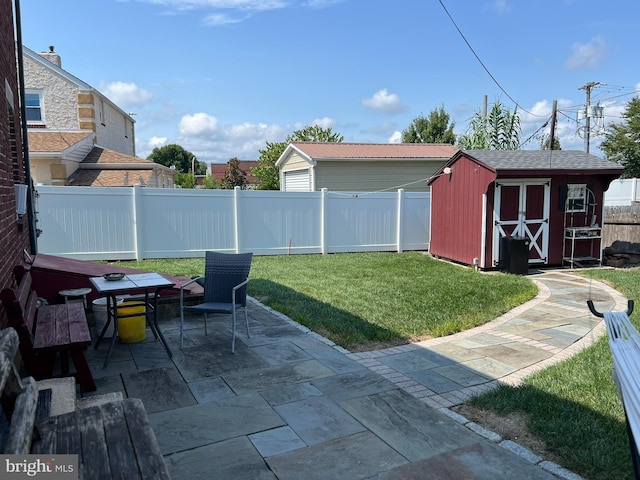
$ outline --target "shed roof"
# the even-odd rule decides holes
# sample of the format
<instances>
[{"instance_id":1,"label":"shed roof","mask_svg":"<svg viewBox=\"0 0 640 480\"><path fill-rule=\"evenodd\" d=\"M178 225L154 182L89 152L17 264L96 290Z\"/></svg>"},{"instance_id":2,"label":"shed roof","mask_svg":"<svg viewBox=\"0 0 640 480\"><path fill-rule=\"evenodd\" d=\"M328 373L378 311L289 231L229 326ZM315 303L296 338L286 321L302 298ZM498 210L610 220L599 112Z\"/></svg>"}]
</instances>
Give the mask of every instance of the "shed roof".
<instances>
[{"instance_id":1,"label":"shed roof","mask_svg":"<svg viewBox=\"0 0 640 480\"><path fill-rule=\"evenodd\" d=\"M406 143L389 143L385 144L363 143L323 142L292 142L290 145L309 157L318 160L365 159L369 160L380 159L423 159L427 158L440 159L449 159L460 149L452 145L446 144Z\"/></svg>"},{"instance_id":2,"label":"shed roof","mask_svg":"<svg viewBox=\"0 0 640 480\"><path fill-rule=\"evenodd\" d=\"M601 173L621 173L625 168L616 163L582 151L560 150L464 150L459 153L474 158L498 173L505 170L512 171L526 171L577 170L604 171Z\"/></svg>"}]
</instances>

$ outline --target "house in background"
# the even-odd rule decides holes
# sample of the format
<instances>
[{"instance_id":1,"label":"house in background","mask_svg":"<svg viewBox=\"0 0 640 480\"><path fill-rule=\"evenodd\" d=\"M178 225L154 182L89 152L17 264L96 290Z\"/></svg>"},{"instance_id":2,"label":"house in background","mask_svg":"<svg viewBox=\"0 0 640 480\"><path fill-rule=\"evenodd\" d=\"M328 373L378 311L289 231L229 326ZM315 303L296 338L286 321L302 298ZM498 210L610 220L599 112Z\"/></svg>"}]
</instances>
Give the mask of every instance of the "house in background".
<instances>
[{"instance_id":1,"label":"house in background","mask_svg":"<svg viewBox=\"0 0 640 480\"><path fill-rule=\"evenodd\" d=\"M152 161L131 156L105 149L95 146L79 165L78 169L66 179L66 185L73 186L85 186L100 187L131 186L138 185L151 188L174 188L174 182L175 170Z\"/></svg>"},{"instance_id":2,"label":"house in background","mask_svg":"<svg viewBox=\"0 0 640 480\"><path fill-rule=\"evenodd\" d=\"M61 58L51 46L49 51L38 54L23 46L27 126L30 131L37 129L53 133L58 132L81 131L93 133L95 145L125 154L135 156L134 119L98 91L62 68Z\"/></svg>"},{"instance_id":3,"label":"house in background","mask_svg":"<svg viewBox=\"0 0 640 480\"><path fill-rule=\"evenodd\" d=\"M599 262L600 257L604 206L604 194L611 182L622 174L624 168L615 163L581 151L549 150L519 151L470 150L458 152L429 182L431 189L431 225L430 254L485 269L500 267L507 252L502 239L520 237L528 244L525 253L525 266L556 266L586 262Z\"/></svg>"},{"instance_id":4,"label":"house in background","mask_svg":"<svg viewBox=\"0 0 640 480\"><path fill-rule=\"evenodd\" d=\"M33 210L30 197L28 160L23 149L23 137L20 107L21 103L18 77L15 33L20 26L14 23L13 0L0 0L0 31L5 32L0 37L0 90L1 94L0 105L0 187L0 196L2 200L0 211L0 238L2 238L2 250L0 266L0 290L13 285L13 267L23 262L23 252L34 253L36 249L35 236L32 220ZM0 328L4 328L8 323L4 309L0 309Z\"/></svg>"},{"instance_id":5,"label":"house in background","mask_svg":"<svg viewBox=\"0 0 640 480\"><path fill-rule=\"evenodd\" d=\"M95 89L63 69L60 57L51 46L49 51L38 54L23 46L24 53L25 91L29 149L31 157L31 174L35 183L45 185L102 186L128 186L137 184L160 188L173 188L175 171L145 159L135 157L134 119Z\"/></svg>"},{"instance_id":6,"label":"house in background","mask_svg":"<svg viewBox=\"0 0 640 480\"><path fill-rule=\"evenodd\" d=\"M246 174L246 184L248 189L254 188L260 181L251 173L251 170L259 165L257 161L241 160L239 162L239 168ZM211 174L217 183L222 183L229 166L228 162L224 164L216 163L210 164Z\"/></svg>"},{"instance_id":7,"label":"house in background","mask_svg":"<svg viewBox=\"0 0 640 480\"><path fill-rule=\"evenodd\" d=\"M280 185L282 191L319 191L326 188L332 191L365 192L395 190L402 188L409 192L422 192L429 191L427 180L460 149L449 144L383 144L319 142L292 142L286 148L276 163L280 173Z\"/></svg>"}]
</instances>

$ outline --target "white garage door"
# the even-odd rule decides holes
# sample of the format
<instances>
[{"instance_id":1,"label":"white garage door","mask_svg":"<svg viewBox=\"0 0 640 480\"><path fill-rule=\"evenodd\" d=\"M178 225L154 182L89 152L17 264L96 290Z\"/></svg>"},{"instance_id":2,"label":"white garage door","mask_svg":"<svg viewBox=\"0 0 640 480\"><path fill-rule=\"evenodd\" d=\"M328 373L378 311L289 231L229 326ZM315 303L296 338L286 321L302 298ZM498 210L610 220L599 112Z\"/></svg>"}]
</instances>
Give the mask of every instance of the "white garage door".
<instances>
[{"instance_id":1,"label":"white garage door","mask_svg":"<svg viewBox=\"0 0 640 480\"><path fill-rule=\"evenodd\" d=\"M309 169L293 171L284 172L284 176L285 186L284 190L287 191L308 192L311 191L310 186L309 173Z\"/></svg>"}]
</instances>

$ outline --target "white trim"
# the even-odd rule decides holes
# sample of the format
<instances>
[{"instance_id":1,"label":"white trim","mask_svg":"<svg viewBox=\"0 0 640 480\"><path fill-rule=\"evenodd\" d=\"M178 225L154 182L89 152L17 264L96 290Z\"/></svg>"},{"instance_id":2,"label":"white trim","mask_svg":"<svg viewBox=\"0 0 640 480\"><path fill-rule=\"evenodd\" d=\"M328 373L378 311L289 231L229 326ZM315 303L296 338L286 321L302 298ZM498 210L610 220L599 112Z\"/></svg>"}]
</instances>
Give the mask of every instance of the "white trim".
<instances>
[{"instance_id":1,"label":"white trim","mask_svg":"<svg viewBox=\"0 0 640 480\"><path fill-rule=\"evenodd\" d=\"M530 238L529 248L537 250L537 258L528 260L530 264L547 264L549 257L549 228L551 179L546 179L513 179L496 181L494 190L493 235L492 257L494 267L498 265L500 252L500 237L505 234L502 225L515 225L513 234ZM506 222L501 221L499 215L501 204L501 186L519 186L519 196L518 219ZM526 187L531 185L544 185L543 219L526 219ZM528 228L529 224L540 225L535 234ZM542 247L537 247L537 241L542 234Z\"/></svg>"}]
</instances>

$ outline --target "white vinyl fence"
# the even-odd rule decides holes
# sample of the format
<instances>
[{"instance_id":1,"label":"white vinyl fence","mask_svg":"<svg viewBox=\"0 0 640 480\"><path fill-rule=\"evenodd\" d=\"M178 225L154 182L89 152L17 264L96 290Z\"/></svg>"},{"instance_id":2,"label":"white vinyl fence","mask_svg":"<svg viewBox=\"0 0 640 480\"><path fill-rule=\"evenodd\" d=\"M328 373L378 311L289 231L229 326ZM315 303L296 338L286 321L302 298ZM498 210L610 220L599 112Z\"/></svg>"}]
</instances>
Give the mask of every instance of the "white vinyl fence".
<instances>
[{"instance_id":1,"label":"white vinyl fence","mask_svg":"<svg viewBox=\"0 0 640 480\"><path fill-rule=\"evenodd\" d=\"M138 186L117 188L37 186L37 228L43 231L38 239L38 252L85 260L122 260L131 259L203 257L206 250L226 252L252 252L257 255L385 251L428 250L430 231L430 193L392 192L349 194L340 192L290 192L243 190L165 189L142 188Z\"/></svg>"},{"instance_id":2,"label":"white vinyl fence","mask_svg":"<svg viewBox=\"0 0 640 480\"><path fill-rule=\"evenodd\" d=\"M636 177L631 179L620 179L612 181L608 189L605 194L604 202L605 206L621 206L630 205L634 202L640 201L640 183Z\"/></svg>"}]
</instances>

